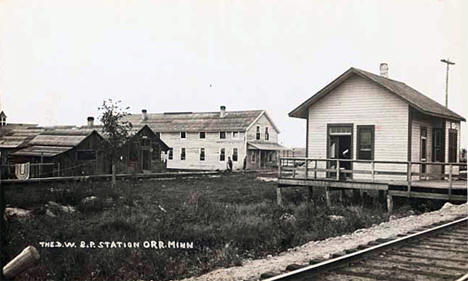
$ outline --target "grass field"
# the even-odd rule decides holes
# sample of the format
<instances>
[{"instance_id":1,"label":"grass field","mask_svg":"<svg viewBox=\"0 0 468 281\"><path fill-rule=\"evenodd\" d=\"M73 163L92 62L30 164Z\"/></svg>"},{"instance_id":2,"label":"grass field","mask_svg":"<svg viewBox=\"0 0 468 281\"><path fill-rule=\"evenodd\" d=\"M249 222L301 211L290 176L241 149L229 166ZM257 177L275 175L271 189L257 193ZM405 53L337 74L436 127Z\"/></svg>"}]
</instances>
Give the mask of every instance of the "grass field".
<instances>
[{"instance_id":1,"label":"grass field","mask_svg":"<svg viewBox=\"0 0 468 281\"><path fill-rule=\"evenodd\" d=\"M10 219L8 225L8 257L12 258L28 245L37 247L41 255L41 263L15 280L166 280L198 275L219 267L240 266L243 259L261 257L283 251L311 240L316 240L351 232L384 220L384 210L377 206L366 208L358 206L344 206L336 203L333 208L326 208L322 193L315 192L312 200L307 200L306 189L288 188L283 192L284 207L276 206L276 183L259 181L251 174L238 175L224 175L219 177L133 182L119 182L118 187L111 191L108 182L52 184L12 186L6 192L7 205L35 210L31 218ZM38 242L64 241L80 243L80 241L106 241L141 242L152 241L182 241L193 242L193 249L166 249L138 248L42 248ZM44 204L49 201L76 207L77 211L73 213L60 213L54 218L46 214ZM90 196L97 196L95 200L85 203L81 200ZM332 219L330 215L343 216L340 220Z\"/></svg>"}]
</instances>

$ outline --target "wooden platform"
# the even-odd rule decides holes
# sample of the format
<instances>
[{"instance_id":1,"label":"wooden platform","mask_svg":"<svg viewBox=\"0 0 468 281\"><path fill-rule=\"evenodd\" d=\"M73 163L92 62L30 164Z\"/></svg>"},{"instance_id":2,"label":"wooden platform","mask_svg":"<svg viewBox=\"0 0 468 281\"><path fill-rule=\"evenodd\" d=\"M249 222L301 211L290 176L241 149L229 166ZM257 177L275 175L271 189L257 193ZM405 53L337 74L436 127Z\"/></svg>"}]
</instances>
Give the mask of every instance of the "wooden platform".
<instances>
[{"instance_id":1,"label":"wooden platform","mask_svg":"<svg viewBox=\"0 0 468 281\"><path fill-rule=\"evenodd\" d=\"M387 193L388 200L392 201L392 197L422 198L452 201L467 201L467 181L462 176L460 171L466 169L466 164L462 163L437 163L433 165L447 166L444 174L430 175L413 171L414 165L431 165L431 163L424 162L418 163L391 161L367 161L343 159L319 159L297 158L281 158L280 163L278 181L278 204L281 200L281 188L289 186L306 186L312 188L325 188L327 193L332 190L354 189L361 190L372 190L383 191ZM340 162L369 163L369 170L364 169L356 170L346 170L340 169ZM391 164L400 168L396 170L374 170L375 164ZM353 179L348 175L359 175L365 174L370 180ZM327 167L334 166L330 168L319 167L317 163L321 161L326 163ZM389 175L396 178L405 178L408 180L394 180L388 179ZM430 178L439 178L440 179L424 180L420 178ZM401 166L397 165L404 165L406 172L402 172Z\"/></svg>"}]
</instances>

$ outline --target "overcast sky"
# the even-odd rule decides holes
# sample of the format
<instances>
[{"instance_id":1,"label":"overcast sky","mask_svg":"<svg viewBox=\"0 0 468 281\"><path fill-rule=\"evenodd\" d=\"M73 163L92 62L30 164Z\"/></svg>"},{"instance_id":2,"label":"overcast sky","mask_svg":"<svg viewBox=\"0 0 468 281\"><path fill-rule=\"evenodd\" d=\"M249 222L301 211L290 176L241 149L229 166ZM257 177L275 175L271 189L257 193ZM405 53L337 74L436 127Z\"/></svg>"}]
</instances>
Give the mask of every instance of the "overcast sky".
<instances>
[{"instance_id":1,"label":"overcast sky","mask_svg":"<svg viewBox=\"0 0 468 281\"><path fill-rule=\"evenodd\" d=\"M215 0L183 1L132 1L88 0L70 1L0 0L0 105L7 115L9 122L30 122L44 125L67 124L85 125L87 116L98 116L97 107L107 98L120 99L136 113L144 108L151 112L184 111L218 111L220 105L227 105L227 110L266 109L281 131L280 141L287 146L305 146L305 120L287 117L289 112L351 66L378 73L379 62L389 63L389 77L402 81L443 104L445 92L445 66L439 60L447 57L456 62L450 73L450 109L468 118L467 94L468 88L468 23L466 16L468 1L417 0L407 1L294 1L254 0L232 1ZM466 135L466 125L462 124L463 136ZM466 136L462 142L466 147Z\"/></svg>"}]
</instances>

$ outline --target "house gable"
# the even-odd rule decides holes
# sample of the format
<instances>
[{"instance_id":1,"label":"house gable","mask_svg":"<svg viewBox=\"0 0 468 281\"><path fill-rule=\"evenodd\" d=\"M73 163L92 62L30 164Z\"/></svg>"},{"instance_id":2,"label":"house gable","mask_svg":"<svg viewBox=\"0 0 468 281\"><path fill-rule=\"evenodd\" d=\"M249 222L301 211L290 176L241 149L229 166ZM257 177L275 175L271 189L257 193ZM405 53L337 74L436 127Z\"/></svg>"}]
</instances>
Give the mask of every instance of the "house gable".
<instances>
[{"instance_id":1,"label":"house gable","mask_svg":"<svg viewBox=\"0 0 468 281\"><path fill-rule=\"evenodd\" d=\"M371 82L393 94L407 103L419 111L428 115L460 121L466 121L463 117L443 106L414 89L401 82L373 74L369 72L354 68L348 70L318 92L295 109L289 113L289 117L307 118L307 108L317 102L322 98L330 93L334 89L351 77L357 75Z\"/></svg>"},{"instance_id":2,"label":"house gable","mask_svg":"<svg viewBox=\"0 0 468 281\"><path fill-rule=\"evenodd\" d=\"M408 142L408 116L409 108L407 103L374 83L357 75L354 75L336 87L325 96L307 108L308 116L308 124L307 149L308 157L315 158L327 158L327 127L331 124L353 124L353 132L357 132L357 126L368 125L375 125L375 159L402 161L407 160ZM352 140L353 146L352 155L356 155L357 134L355 133Z\"/></svg>"}]
</instances>

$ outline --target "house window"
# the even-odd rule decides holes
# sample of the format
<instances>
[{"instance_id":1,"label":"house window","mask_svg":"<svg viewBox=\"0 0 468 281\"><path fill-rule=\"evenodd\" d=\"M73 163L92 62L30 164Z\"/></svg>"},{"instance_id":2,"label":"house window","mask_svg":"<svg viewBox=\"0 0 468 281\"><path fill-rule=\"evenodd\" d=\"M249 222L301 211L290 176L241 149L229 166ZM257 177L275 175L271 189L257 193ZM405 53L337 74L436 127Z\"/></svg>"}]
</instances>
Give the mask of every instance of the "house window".
<instances>
[{"instance_id":1,"label":"house window","mask_svg":"<svg viewBox=\"0 0 468 281\"><path fill-rule=\"evenodd\" d=\"M151 146L151 143L150 139L147 138L147 136L143 136L140 141L140 146L143 147L147 147Z\"/></svg>"},{"instance_id":2,"label":"house window","mask_svg":"<svg viewBox=\"0 0 468 281\"><path fill-rule=\"evenodd\" d=\"M6 118L5 117L1 117L0 121L0 125L3 126L7 125L6 124Z\"/></svg>"},{"instance_id":3,"label":"house window","mask_svg":"<svg viewBox=\"0 0 468 281\"><path fill-rule=\"evenodd\" d=\"M443 129L441 128L434 128L433 131L433 148L432 161L435 162L444 162L444 144Z\"/></svg>"},{"instance_id":4,"label":"house window","mask_svg":"<svg viewBox=\"0 0 468 281\"><path fill-rule=\"evenodd\" d=\"M182 139L186 139L186 132L180 132L180 138Z\"/></svg>"},{"instance_id":5,"label":"house window","mask_svg":"<svg viewBox=\"0 0 468 281\"><path fill-rule=\"evenodd\" d=\"M357 128L357 159L364 160L374 160L374 146L375 142L374 135L374 129L375 131L374 125L358 125Z\"/></svg>"},{"instance_id":6,"label":"house window","mask_svg":"<svg viewBox=\"0 0 468 281\"><path fill-rule=\"evenodd\" d=\"M205 161L205 148L201 148L200 151L200 161Z\"/></svg>"},{"instance_id":7,"label":"house window","mask_svg":"<svg viewBox=\"0 0 468 281\"><path fill-rule=\"evenodd\" d=\"M225 148L221 148L220 151L220 156L219 160L221 161L225 161Z\"/></svg>"},{"instance_id":8,"label":"house window","mask_svg":"<svg viewBox=\"0 0 468 281\"><path fill-rule=\"evenodd\" d=\"M78 150L77 153L77 160L96 160L96 152L93 150Z\"/></svg>"},{"instance_id":9,"label":"house window","mask_svg":"<svg viewBox=\"0 0 468 281\"><path fill-rule=\"evenodd\" d=\"M265 140L269 140L269 134L268 127L265 127Z\"/></svg>"},{"instance_id":10,"label":"house window","mask_svg":"<svg viewBox=\"0 0 468 281\"><path fill-rule=\"evenodd\" d=\"M232 161L236 162L237 160L238 162L238 150L237 148L233 148Z\"/></svg>"},{"instance_id":11,"label":"house window","mask_svg":"<svg viewBox=\"0 0 468 281\"><path fill-rule=\"evenodd\" d=\"M225 131L221 131L220 134L220 139L226 139L226 132Z\"/></svg>"},{"instance_id":12,"label":"house window","mask_svg":"<svg viewBox=\"0 0 468 281\"><path fill-rule=\"evenodd\" d=\"M426 161L427 159L427 128L425 127L421 127L420 132L420 141L421 151L420 160L422 161Z\"/></svg>"},{"instance_id":13,"label":"house window","mask_svg":"<svg viewBox=\"0 0 468 281\"><path fill-rule=\"evenodd\" d=\"M168 159L171 160L173 159L173 148L169 148L168 155Z\"/></svg>"},{"instance_id":14,"label":"house window","mask_svg":"<svg viewBox=\"0 0 468 281\"><path fill-rule=\"evenodd\" d=\"M234 139L238 139L239 137L239 132L237 131L233 131L232 134L232 138Z\"/></svg>"},{"instance_id":15,"label":"house window","mask_svg":"<svg viewBox=\"0 0 468 281\"><path fill-rule=\"evenodd\" d=\"M186 158L186 152L185 148L181 148L181 152L180 157L181 160L185 160Z\"/></svg>"},{"instance_id":16,"label":"house window","mask_svg":"<svg viewBox=\"0 0 468 281\"><path fill-rule=\"evenodd\" d=\"M256 129L256 140L260 140L260 126L257 126Z\"/></svg>"},{"instance_id":17,"label":"house window","mask_svg":"<svg viewBox=\"0 0 468 281\"><path fill-rule=\"evenodd\" d=\"M199 135L200 140L201 139L205 139L206 135L205 132L200 132Z\"/></svg>"}]
</instances>

